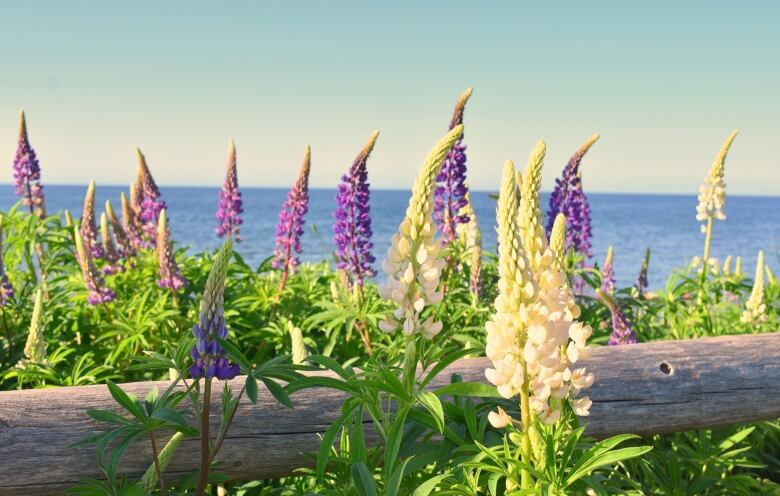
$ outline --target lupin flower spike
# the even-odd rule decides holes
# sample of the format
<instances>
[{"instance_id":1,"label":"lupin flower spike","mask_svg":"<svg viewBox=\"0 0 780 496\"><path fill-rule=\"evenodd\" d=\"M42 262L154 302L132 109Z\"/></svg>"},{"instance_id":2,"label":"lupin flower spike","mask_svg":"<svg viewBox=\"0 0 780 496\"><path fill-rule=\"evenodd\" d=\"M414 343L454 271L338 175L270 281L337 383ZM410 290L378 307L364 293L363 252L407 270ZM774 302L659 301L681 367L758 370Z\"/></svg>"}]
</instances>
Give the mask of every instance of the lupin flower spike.
<instances>
[{"instance_id":1,"label":"lupin flower spike","mask_svg":"<svg viewBox=\"0 0 780 496\"><path fill-rule=\"evenodd\" d=\"M3 258L3 223L4 217L0 214L0 307L5 306L14 298L14 290L7 276L4 265Z\"/></svg>"},{"instance_id":2,"label":"lupin flower spike","mask_svg":"<svg viewBox=\"0 0 780 496\"><path fill-rule=\"evenodd\" d=\"M91 252L93 258L98 259L103 258L103 250L98 240L95 215L95 182L93 179L89 184L85 197L80 227L81 236Z\"/></svg>"},{"instance_id":3,"label":"lupin flower spike","mask_svg":"<svg viewBox=\"0 0 780 496\"><path fill-rule=\"evenodd\" d=\"M45 202L43 188L40 182L41 174L39 162L34 150L29 143L25 114L21 111L18 143L13 166L16 195L22 197L24 205L28 206L31 212L42 218L46 216Z\"/></svg>"},{"instance_id":4,"label":"lupin flower spike","mask_svg":"<svg viewBox=\"0 0 780 496\"><path fill-rule=\"evenodd\" d=\"M441 331L443 323L434 321L431 316L422 323L420 318L424 308L441 302L443 294L438 288L441 273L446 261L437 257L441 244L435 240L436 228L432 218L435 181L447 153L463 133L463 124L456 126L440 141L435 145L420 170L409 201L405 216L399 227L399 231L394 235L383 266L388 281L379 287L380 296L391 300L397 305L393 315L380 322L379 326L382 331L390 333L400 329L409 338L419 331L429 340Z\"/></svg>"},{"instance_id":5,"label":"lupin flower spike","mask_svg":"<svg viewBox=\"0 0 780 496\"><path fill-rule=\"evenodd\" d=\"M64 220L64 226L68 228L70 228L73 226L74 222L71 212L67 209L65 209L63 214Z\"/></svg>"},{"instance_id":6,"label":"lupin flower spike","mask_svg":"<svg viewBox=\"0 0 780 496\"><path fill-rule=\"evenodd\" d=\"M742 270L741 260L741 256L737 256L736 258L734 272L734 276L740 279L743 275Z\"/></svg>"},{"instance_id":7,"label":"lupin flower spike","mask_svg":"<svg viewBox=\"0 0 780 496\"><path fill-rule=\"evenodd\" d=\"M301 329L293 324L290 320L287 323L288 331L291 338L291 356L293 364L303 364L308 356L308 354L304 342Z\"/></svg>"},{"instance_id":8,"label":"lupin flower spike","mask_svg":"<svg viewBox=\"0 0 780 496\"><path fill-rule=\"evenodd\" d=\"M613 295L615 291L615 278L613 264L613 247L609 245L604 263L601 269L601 290L608 295Z\"/></svg>"},{"instance_id":9,"label":"lupin flower spike","mask_svg":"<svg viewBox=\"0 0 780 496\"><path fill-rule=\"evenodd\" d=\"M591 257L591 220L589 203L583 191L580 173L580 164L584 156L590 148L599 138L599 134L593 134L571 158L563 170L562 177L556 180L556 185L549 201L547 233L551 232L554 219L558 213L564 213L568 224L566 249L571 248L587 257Z\"/></svg>"},{"instance_id":10,"label":"lupin flower spike","mask_svg":"<svg viewBox=\"0 0 780 496\"><path fill-rule=\"evenodd\" d=\"M755 324L760 324L767 320L765 299L764 294L764 256L763 251L759 251L758 255L754 282L750 297L746 303L746 308L741 317L742 323Z\"/></svg>"},{"instance_id":11,"label":"lupin flower spike","mask_svg":"<svg viewBox=\"0 0 780 496\"><path fill-rule=\"evenodd\" d=\"M105 212L118 247L118 255L122 258L128 260L136 254L136 249L127 234L122 224L113 209L111 203L107 200L105 204ZM125 198L123 193L121 198Z\"/></svg>"},{"instance_id":12,"label":"lupin flower spike","mask_svg":"<svg viewBox=\"0 0 780 496\"><path fill-rule=\"evenodd\" d=\"M466 204L460 210L459 214L469 219L468 222L459 224L456 226L459 242L466 248L465 255L471 255L470 267L470 277L469 288L474 301L478 298L482 288L481 274L482 264L482 235L478 223L477 217L474 211L470 196L470 191L467 191L465 196Z\"/></svg>"},{"instance_id":13,"label":"lupin flower spike","mask_svg":"<svg viewBox=\"0 0 780 496\"><path fill-rule=\"evenodd\" d=\"M558 212L553 224L550 236L550 247L555 256L558 270L565 271L566 267L565 256L566 258L566 219L564 214Z\"/></svg>"},{"instance_id":14,"label":"lupin flower spike","mask_svg":"<svg viewBox=\"0 0 780 496\"><path fill-rule=\"evenodd\" d=\"M335 221L333 227L336 260L337 266L344 274L350 287L356 284L361 289L365 279L376 275L372 265L376 261L372 251L373 245L371 241L372 233L370 210L370 193L367 178L367 161L380 132L375 131L370 137L368 142L360 152L348 171L341 178L336 199L336 208L333 215Z\"/></svg>"},{"instance_id":15,"label":"lupin flower spike","mask_svg":"<svg viewBox=\"0 0 780 496\"><path fill-rule=\"evenodd\" d=\"M308 192L308 183L310 168L310 148L307 144L303 162L295 182L291 188L279 214L276 230L276 240L275 257L272 263L272 267L282 271L280 289L284 290L289 273L294 271L299 262L296 254L302 253L301 238L303 233L304 217L308 210L309 197Z\"/></svg>"},{"instance_id":16,"label":"lupin flower spike","mask_svg":"<svg viewBox=\"0 0 780 496\"><path fill-rule=\"evenodd\" d=\"M235 145L233 141L229 142L229 155L226 176L221 192L220 190L219 204L216 216L219 221L216 231L218 237L233 237L236 242L240 242L240 227L243 222L241 215L243 211L242 195L238 188L237 166Z\"/></svg>"},{"instance_id":17,"label":"lupin flower spike","mask_svg":"<svg viewBox=\"0 0 780 496\"><path fill-rule=\"evenodd\" d=\"M193 364L189 369L189 374L193 379L208 378L215 378L221 380L229 380L234 378L240 371L239 365L229 362L225 352L215 338L226 340L229 334L225 323L223 306L224 300L224 290L227 271L232 255L232 239L228 238L217 254L207 280L202 299L198 324L193 325L192 332L197 341L191 352ZM163 212L160 218L164 218Z\"/></svg>"},{"instance_id":18,"label":"lupin flower spike","mask_svg":"<svg viewBox=\"0 0 780 496\"><path fill-rule=\"evenodd\" d=\"M74 227L74 236L76 247L76 254L82 273L83 279L88 291L87 302L94 306L115 300L115 293L112 289L105 286L105 282L95 266L92 256L92 252L86 247L80 231L78 227Z\"/></svg>"},{"instance_id":19,"label":"lupin flower spike","mask_svg":"<svg viewBox=\"0 0 780 496\"><path fill-rule=\"evenodd\" d=\"M463 136L461 136L448 152L437 176L436 181L434 212L433 218L442 236L442 241L446 244L454 242L457 238L457 227L468 222L468 218L459 211L467 204L466 194L469 192L466 183L466 146L462 144ZM449 128L451 130L458 125L462 125L465 106L473 92L473 88L468 88L461 96L456 104Z\"/></svg>"},{"instance_id":20,"label":"lupin flower spike","mask_svg":"<svg viewBox=\"0 0 780 496\"><path fill-rule=\"evenodd\" d=\"M130 202L124 192L121 193L122 226L133 248L134 252L140 248L144 247L144 243L142 233L142 226L136 210L133 206L133 202L132 198L138 198L136 183L130 185L130 195L131 199Z\"/></svg>"},{"instance_id":21,"label":"lupin flower spike","mask_svg":"<svg viewBox=\"0 0 780 496\"><path fill-rule=\"evenodd\" d=\"M524 175L519 177L510 161L505 165L497 211L499 258L499 293L495 303L495 313L486 325L487 335L486 353L494 367L486 370L486 378L497 387L499 394L508 399L520 395L523 431L529 430L531 411L545 423L554 424L561 416L560 402L568 397L573 398L593 383L593 376L583 368L572 370L568 367L586 352L586 341L592 332L591 328L573 320L579 313L568 285L565 273L544 235L538 204L539 183L545 147L543 142L539 142L532 153ZM591 403L588 397L570 399L577 415L587 415ZM503 410L489 416L490 423L499 429L513 421ZM559 237L565 230L558 227ZM526 199L520 199L520 188ZM519 178L522 182L522 188L517 183ZM531 448L523 448L524 453Z\"/></svg>"},{"instance_id":22,"label":"lupin flower spike","mask_svg":"<svg viewBox=\"0 0 780 496\"><path fill-rule=\"evenodd\" d=\"M124 267L120 262L120 258L109 227L108 219L106 213L101 213L101 236L102 246L105 264L103 265L102 270L103 274L108 275L112 275L123 271Z\"/></svg>"},{"instance_id":23,"label":"lupin flower spike","mask_svg":"<svg viewBox=\"0 0 780 496\"><path fill-rule=\"evenodd\" d=\"M145 157L140 149L136 149L139 162L135 187L135 191L131 191L131 197L137 195L131 204L139 217L144 235L146 238L146 247L152 247L155 243L160 214L166 207L166 203L160 199L160 192L152 176L147 164Z\"/></svg>"},{"instance_id":24,"label":"lupin flower spike","mask_svg":"<svg viewBox=\"0 0 780 496\"><path fill-rule=\"evenodd\" d=\"M47 360L47 355L43 324L43 290L37 289L35 296L34 305L27 340L24 349L24 354L25 360L22 361L22 365L27 364L45 364Z\"/></svg>"},{"instance_id":25,"label":"lupin flower spike","mask_svg":"<svg viewBox=\"0 0 780 496\"><path fill-rule=\"evenodd\" d=\"M731 269L732 255L728 255L725 259L723 265L722 272L724 276L730 276L731 274Z\"/></svg>"},{"instance_id":26,"label":"lupin flower spike","mask_svg":"<svg viewBox=\"0 0 780 496\"><path fill-rule=\"evenodd\" d=\"M608 343L611 346L627 344L634 344L638 343L636 334L632 328L631 324L624 312L620 308L618 304L611 295L607 294L598 288L596 291L600 299L605 302L611 313L612 321L612 331Z\"/></svg>"},{"instance_id":27,"label":"lupin flower spike","mask_svg":"<svg viewBox=\"0 0 780 496\"><path fill-rule=\"evenodd\" d=\"M166 220L166 212L164 208L160 213L158 223L158 228L156 236L159 277L157 283L159 287L173 290L177 290L187 285L186 281L181 274L170 245L169 236L169 231Z\"/></svg>"},{"instance_id":28,"label":"lupin flower spike","mask_svg":"<svg viewBox=\"0 0 780 496\"><path fill-rule=\"evenodd\" d=\"M705 243L703 260L709 261L711 237L714 219L725 220L724 208L726 195L726 184L724 179L725 161L730 148L739 130L735 130L728 137L721 148L702 185L699 190L696 220L706 223L701 226L701 230L705 235Z\"/></svg>"},{"instance_id":29,"label":"lupin flower spike","mask_svg":"<svg viewBox=\"0 0 780 496\"><path fill-rule=\"evenodd\" d=\"M646 250L640 270L635 287L637 291L639 298L644 298L646 294L648 286L648 276L649 264L651 252L649 246ZM728 259L729 264L730 266L730 259Z\"/></svg>"}]
</instances>

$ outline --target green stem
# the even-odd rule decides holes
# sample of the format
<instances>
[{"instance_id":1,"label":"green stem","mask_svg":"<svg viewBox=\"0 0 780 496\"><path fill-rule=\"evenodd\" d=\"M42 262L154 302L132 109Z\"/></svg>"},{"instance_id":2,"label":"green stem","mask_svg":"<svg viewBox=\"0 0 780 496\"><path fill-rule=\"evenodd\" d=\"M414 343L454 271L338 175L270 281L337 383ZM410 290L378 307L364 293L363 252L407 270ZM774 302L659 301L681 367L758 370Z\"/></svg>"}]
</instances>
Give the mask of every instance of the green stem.
<instances>
[{"instance_id":1,"label":"green stem","mask_svg":"<svg viewBox=\"0 0 780 496\"><path fill-rule=\"evenodd\" d=\"M707 220L707 224L705 233L704 256L703 261L704 267L705 273L710 254L711 237L712 233L713 223L713 217L710 215Z\"/></svg>"},{"instance_id":2,"label":"green stem","mask_svg":"<svg viewBox=\"0 0 780 496\"><path fill-rule=\"evenodd\" d=\"M524 463L530 465L531 462L530 457L531 446L530 441L530 433L531 419L529 399L529 391L527 367L523 362L523 373L525 378L520 393L520 399L521 421L523 433L521 445L521 458ZM527 489L531 487L531 479L530 474L526 469L521 469L521 489Z\"/></svg>"},{"instance_id":3,"label":"green stem","mask_svg":"<svg viewBox=\"0 0 780 496\"><path fill-rule=\"evenodd\" d=\"M150 434L151 444L153 455L154 464L157 475L158 481L160 486L161 494L164 496L168 493L167 492L164 481L161 466L160 468L159 456L157 448L155 435L153 431Z\"/></svg>"},{"instance_id":4,"label":"green stem","mask_svg":"<svg viewBox=\"0 0 780 496\"><path fill-rule=\"evenodd\" d=\"M204 388L204 399L203 408L201 416L201 467L196 489L195 496L203 496L208 479L208 474L210 466L210 440L209 436L210 418L210 414L211 378L206 378Z\"/></svg>"},{"instance_id":5,"label":"green stem","mask_svg":"<svg viewBox=\"0 0 780 496\"><path fill-rule=\"evenodd\" d=\"M404 384L405 384L410 395L413 395L414 390L416 371L416 344L415 335L412 334L406 337L406 344L404 357L403 374Z\"/></svg>"}]
</instances>

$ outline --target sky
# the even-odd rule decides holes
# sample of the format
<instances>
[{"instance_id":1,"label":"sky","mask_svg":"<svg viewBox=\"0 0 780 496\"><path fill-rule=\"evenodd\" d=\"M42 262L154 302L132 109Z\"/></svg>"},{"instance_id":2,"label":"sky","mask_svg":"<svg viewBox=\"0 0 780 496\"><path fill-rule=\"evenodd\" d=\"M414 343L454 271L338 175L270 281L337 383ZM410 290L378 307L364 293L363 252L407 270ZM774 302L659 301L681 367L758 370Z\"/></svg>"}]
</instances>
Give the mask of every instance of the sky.
<instances>
[{"instance_id":1,"label":"sky","mask_svg":"<svg viewBox=\"0 0 780 496\"><path fill-rule=\"evenodd\" d=\"M497 190L502 163L509 158L522 165L539 138L548 144L543 190L549 190L569 157L594 132L602 135L583 162L583 182L591 192L695 193L724 140L733 129L741 129L725 166L729 194L776 195L780 192L780 93L780 2L693 1L689 2L475 2L432 0L421 2L302 1L298 2L162 2L36 1L3 3L0 21L0 164L7 163L0 182L10 182L20 109L26 111L30 138L41 160L44 184L127 184L135 177L135 146L142 149L160 185L221 185L230 138L236 141L241 185L288 187L298 171L306 143L312 145L311 187L333 187L375 128L381 133L368 165L373 187L409 189L429 149L446 131L455 101L467 87L475 87L464 118L470 185L477 190Z\"/></svg>"}]
</instances>

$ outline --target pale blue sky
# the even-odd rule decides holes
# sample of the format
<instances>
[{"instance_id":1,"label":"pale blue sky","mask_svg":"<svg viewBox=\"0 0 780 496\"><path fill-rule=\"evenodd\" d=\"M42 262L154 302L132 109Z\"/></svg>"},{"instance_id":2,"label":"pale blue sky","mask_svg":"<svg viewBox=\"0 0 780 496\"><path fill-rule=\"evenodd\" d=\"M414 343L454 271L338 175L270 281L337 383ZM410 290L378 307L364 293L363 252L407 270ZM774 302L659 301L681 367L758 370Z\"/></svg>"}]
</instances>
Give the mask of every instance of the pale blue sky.
<instances>
[{"instance_id":1,"label":"pale blue sky","mask_svg":"<svg viewBox=\"0 0 780 496\"><path fill-rule=\"evenodd\" d=\"M9 165L0 175L0 182L10 182L18 110L27 112L32 143L41 157L44 183L127 184L134 177L134 146L142 147L159 184L221 185L229 138L237 140L240 182L247 186L288 186L296 173L306 143L312 144L312 186L332 187L374 128L382 132L369 165L371 182L377 187L408 188L425 154L446 129L455 100L467 86L476 88L465 117L471 185L480 190L496 190L502 163L507 157L524 164L536 139L546 139L549 148L544 187L548 190L567 159L594 131L603 135L584 162L584 182L590 191L695 193L723 141L733 128L741 129L727 164L727 183L731 194L777 194L780 189L780 95L780 2L551 2L542 6L515 2L462 2L458 1L390 2L49 2L6 2L0 9L0 158Z\"/></svg>"}]
</instances>

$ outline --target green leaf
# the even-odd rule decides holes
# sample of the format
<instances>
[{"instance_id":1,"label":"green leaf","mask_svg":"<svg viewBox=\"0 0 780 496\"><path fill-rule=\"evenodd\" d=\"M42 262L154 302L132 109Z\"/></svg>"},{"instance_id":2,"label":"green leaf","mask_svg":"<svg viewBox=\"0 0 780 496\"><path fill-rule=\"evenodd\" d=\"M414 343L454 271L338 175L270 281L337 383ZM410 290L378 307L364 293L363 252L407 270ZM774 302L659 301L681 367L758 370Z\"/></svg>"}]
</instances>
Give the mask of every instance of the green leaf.
<instances>
[{"instance_id":1,"label":"green leaf","mask_svg":"<svg viewBox=\"0 0 780 496\"><path fill-rule=\"evenodd\" d=\"M262 377L261 380L269 391L278 402L283 405L289 408L294 408L293 404L288 395L282 387L277 383L272 380Z\"/></svg>"},{"instance_id":2,"label":"green leaf","mask_svg":"<svg viewBox=\"0 0 780 496\"><path fill-rule=\"evenodd\" d=\"M343 367L335 360L329 357L322 355L314 355L307 357L307 361L319 364L330 370L334 372L344 379L347 379L353 376L354 374Z\"/></svg>"},{"instance_id":3,"label":"green leaf","mask_svg":"<svg viewBox=\"0 0 780 496\"><path fill-rule=\"evenodd\" d=\"M390 474L393 469L401 444L404 432L404 427L408 411L407 407L399 411L387 434L386 446L384 455L385 473Z\"/></svg>"},{"instance_id":4,"label":"green leaf","mask_svg":"<svg viewBox=\"0 0 780 496\"><path fill-rule=\"evenodd\" d=\"M87 415L95 420L113 424L128 425L132 423L129 420L114 412L103 410L99 410L89 409L85 411Z\"/></svg>"},{"instance_id":5,"label":"green leaf","mask_svg":"<svg viewBox=\"0 0 780 496\"><path fill-rule=\"evenodd\" d=\"M411 458L407 458L402 461L399 465L393 472L387 484L386 491L386 496L398 496L398 492L402 481L405 469Z\"/></svg>"},{"instance_id":6,"label":"green leaf","mask_svg":"<svg viewBox=\"0 0 780 496\"><path fill-rule=\"evenodd\" d=\"M251 372L252 368L251 363L237 347L228 341L215 336L215 339L224 350L232 361L240 365L242 372L247 374Z\"/></svg>"},{"instance_id":7,"label":"green leaf","mask_svg":"<svg viewBox=\"0 0 780 496\"><path fill-rule=\"evenodd\" d=\"M412 494L412 496L426 496L432 492L437 486L441 481L449 477L448 473L438 475L427 480L418 486Z\"/></svg>"},{"instance_id":8,"label":"green leaf","mask_svg":"<svg viewBox=\"0 0 780 496\"><path fill-rule=\"evenodd\" d=\"M146 415L143 410L140 400L134 396L126 393L117 385L108 379L107 386L111 395L115 401L133 416L142 421L146 419Z\"/></svg>"},{"instance_id":9,"label":"green leaf","mask_svg":"<svg viewBox=\"0 0 780 496\"><path fill-rule=\"evenodd\" d=\"M486 384L474 382L460 382L444 386L433 391L438 396L446 395L449 396L458 396L485 397L497 398L500 397L495 386L491 386Z\"/></svg>"},{"instance_id":10,"label":"green leaf","mask_svg":"<svg viewBox=\"0 0 780 496\"><path fill-rule=\"evenodd\" d=\"M440 433L444 432L444 414L441 402L435 394L430 392L421 392L417 394L417 398L420 402L431 414Z\"/></svg>"},{"instance_id":11,"label":"green leaf","mask_svg":"<svg viewBox=\"0 0 780 496\"><path fill-rule=\"evenodd\" d=\"M252 404L256 404L258 397L258 387L256 378L252 374L248 374L246 378L245 389L246 394Z\"/></svg>"},{"instance_id":12,"label":"green leaf","mask_svg":"<svg viewBox=\"0 0 780 496\"><path fill-rule=\"evenodd\" d=\"M365 463L361 463L353 464L351 468L352 480L360 496L377 496L377 490L375 482Z\"/></svg>"},{"instance_id":13,"label":"green leaf","mask_svg":"<svg viewBox=\"0 0 780 496\"><path fill-rule=\"evenodd\" d=\"M328 429L325 433L322 438L317 456L316 471L318 479L321 479L324 475L329 455L332 448L335 437L357 407L357 403L350 403L348 406L345 402L343 412L339 417Z\"/></svg>"},{"instance_id":14,"label":"green leaf","mask_svg":"<svg viewBox=\"0 0 780 496\"><path fill-rule=\"evenodd\" d=\"M631 447L619 449L602 453L591 459L569 475L565 482L565 486L568 487L580 478L591 473L595 469L622 461L640 456L652 450L652 446L641 446L637 447Z\"/></svg>"}]
</instances>

